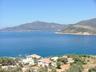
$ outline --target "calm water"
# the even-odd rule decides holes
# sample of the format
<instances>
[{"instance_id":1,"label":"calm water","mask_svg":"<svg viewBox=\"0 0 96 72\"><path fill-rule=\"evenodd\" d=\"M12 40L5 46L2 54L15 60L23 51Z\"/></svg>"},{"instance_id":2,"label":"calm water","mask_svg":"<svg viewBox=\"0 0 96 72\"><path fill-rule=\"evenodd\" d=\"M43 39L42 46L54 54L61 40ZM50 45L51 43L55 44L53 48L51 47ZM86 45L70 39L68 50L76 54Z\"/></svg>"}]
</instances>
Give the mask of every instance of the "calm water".
<instances>
[{"instance_id":1,"label":"calm water","mask_svg":"<svg viewBox=\"0 0 96 72\"><path fill-rule=\"evenodd\" d=\"M38 54L42 56L60 55L67 54L96 54L96 36L81 36L77 35L79 36L73 35L57 35L53 33L49 32L1 32L0 35L0 56L16 56L21 55L25 56L24 55L32 54L36 53L34 54Z\"/></svg>"}]
</instances>

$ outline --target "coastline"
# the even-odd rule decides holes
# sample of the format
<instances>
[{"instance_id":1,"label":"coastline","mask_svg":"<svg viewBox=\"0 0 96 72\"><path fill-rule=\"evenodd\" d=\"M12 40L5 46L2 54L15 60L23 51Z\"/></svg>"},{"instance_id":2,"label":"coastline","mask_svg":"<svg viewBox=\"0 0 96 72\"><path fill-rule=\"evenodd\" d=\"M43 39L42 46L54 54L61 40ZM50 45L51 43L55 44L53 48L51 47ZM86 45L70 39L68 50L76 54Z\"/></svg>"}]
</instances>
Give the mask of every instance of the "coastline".
<instances>
[{"instance_id":1,"label":"coastline","mask_svg":"<svg viewBox=\"0 0 96 72\"><path fill-rule=\"evenodd\" d=\"M78 35L89 36L93 35L96 36L96 34L92 34L87 32L81 33L83 32L74 33L70 33L58 32L52 32L52 33L64 35L64 34L67 35L65 34L72 35ZM15 32L19 33L22 32L20 33L25 32L49 32L47 31L41 31L37 30L39 31L0 31L1 33L6 32L10 32L8 33Z\"/></svg>"},{"instance_id":2,"label":"coastline","mask_svg":"<svg viewBox=\"0 0 96 72\"><path fill-rule=\"evenodd\" d=\"M78 35L89 36L93 35L96 36L96 34L84 33L68 33L58 32L54 32L55 34L59 34L64 35L65 34L74 35Z\"/></svg>"}]
</instances>

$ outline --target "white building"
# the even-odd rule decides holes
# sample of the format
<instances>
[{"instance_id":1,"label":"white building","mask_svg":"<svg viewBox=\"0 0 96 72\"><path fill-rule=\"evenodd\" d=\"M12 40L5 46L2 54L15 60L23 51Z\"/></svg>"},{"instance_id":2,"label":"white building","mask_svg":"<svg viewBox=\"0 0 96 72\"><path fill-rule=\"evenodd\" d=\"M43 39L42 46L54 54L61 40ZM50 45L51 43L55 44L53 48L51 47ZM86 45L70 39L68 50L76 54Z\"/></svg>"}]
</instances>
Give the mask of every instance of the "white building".
<instances>
[{"instance_id":1,"label":"white building","mask_svg":"<svg viewBox=\"0 0 96 72\"><path fill-rule=\"evenodd\" d=\"M31 54L33 55L28 55L27 58L31 58L40 59L42 57L36 54Z\"/></svg>"},{"instance_id":2,"label":"white building","mask_svg":"<svg viewBox=\"0 0 96 72\"><path fill-rule=\"evenodd\" d=\"M66 63L73 63L74 62L73 58L67 58L68 62Z\"/></svg>"},{"instance_id":3,"label":"white building","mask_svg":"<svg viewBox=\"0 0 96 72\"><path fill-rule=\"evenodd\" d=\"M53 62L48 58L43 58L45 59L40 59L38 62L38 66L43 66L41 67L47 66L47 67Z\"/></svg>"},{"instance_id":4,"label":"white building","mask_svg":"<svg viewBox=\"0 0 96 72\"><path fill-rule=\"evenodd\" d=\"M52 57L51 60L56 61L57 61L59 57Z\"/></svg>"},{"instance_id":5,"label":"white building","mask_svg":"<svg viewBox=\"0 0 96 72\"><path fill-rule=\"evenodd\" d=\"M33 59L31 58L25 58L24 60L23 58L21 62L24 64L34 65L35 63Z\"/></svg>"}]
</instances>

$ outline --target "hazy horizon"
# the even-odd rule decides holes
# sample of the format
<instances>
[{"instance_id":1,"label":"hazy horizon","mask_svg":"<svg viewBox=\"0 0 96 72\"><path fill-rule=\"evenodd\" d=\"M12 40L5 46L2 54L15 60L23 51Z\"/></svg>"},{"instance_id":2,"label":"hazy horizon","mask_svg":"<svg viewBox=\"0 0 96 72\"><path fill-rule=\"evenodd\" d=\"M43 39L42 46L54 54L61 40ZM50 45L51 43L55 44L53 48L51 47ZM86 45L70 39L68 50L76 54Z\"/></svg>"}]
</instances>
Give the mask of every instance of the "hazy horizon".
<instances>
[{"instance_id":1,"label":"hazy horizon","mask_svg":"<svg viewBox=\"0 0 96 72\"><path fill-rule=\"evenodd\" d=\"M65 24L73 24L78 22L82 20L88 20L86 19L96 18L96 1L94 0L78 0L80 1L74 0L60 0L62 1L58 0L38 0L40 1L36 0L13 0L15 1L11 0L0 0L0 11L1 9L0 14L0 29L2 28L16 26L21 24L28 23L36 21L52 22L56 23Z\"/></svg>"}]
</instances>

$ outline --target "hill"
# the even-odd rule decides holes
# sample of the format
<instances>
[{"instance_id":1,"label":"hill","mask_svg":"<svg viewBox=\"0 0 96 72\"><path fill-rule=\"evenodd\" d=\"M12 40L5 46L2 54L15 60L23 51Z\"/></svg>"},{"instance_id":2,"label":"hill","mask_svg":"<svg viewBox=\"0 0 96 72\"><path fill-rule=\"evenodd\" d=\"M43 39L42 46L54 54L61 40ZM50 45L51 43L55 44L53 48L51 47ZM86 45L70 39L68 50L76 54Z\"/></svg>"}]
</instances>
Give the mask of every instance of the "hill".
<instances>
[{"instance_id":1,"label":"hill","mask_svg":"<svg viewBox=\"0 0 96 72\"><path fill-rule=\"evenodd\" d=\"M84 20L74 24L64 25L65 24L51 23L45 22L37 21L30 23L22 24L18 26L3 28L5 29L0 29L0 32L7 32L12 31L12 32L16 31L17 32L21 32L36 31L49 31L56 32L62 34L67 34L65 33L70 34L81 34L85 35L96 34L96 18L92 18L94 19Z\"/></svg>"},{"instance_id":2,"label":"hill","mask_svg":"<svg viewBox=\"0 0 96 72\"><path fill-rule=\"evenodd\" d=\"M22 24L18 26L12 27L8 27L0 30L1 31L5 32L6 31L10 32L9 31L15 32L13 31L19 32L26 31L24 32L29 31L59 31L64 28L65 25L54 23L43 22L39 21L37 21L30 23Z\"/></svg>"},{"instance_id":3,"label":"hill","mask_svg":"<svg viewBox=\"0 0 96 72\"><path fill-rule=\"evenodd\" d=\"M61 31L61 33L65 33L78 34L86 34L84 35L89 34L96 34L96 18L93 19L81 21L75 24L70 25L66 28Z\"/></svg>"}]
</instances>

